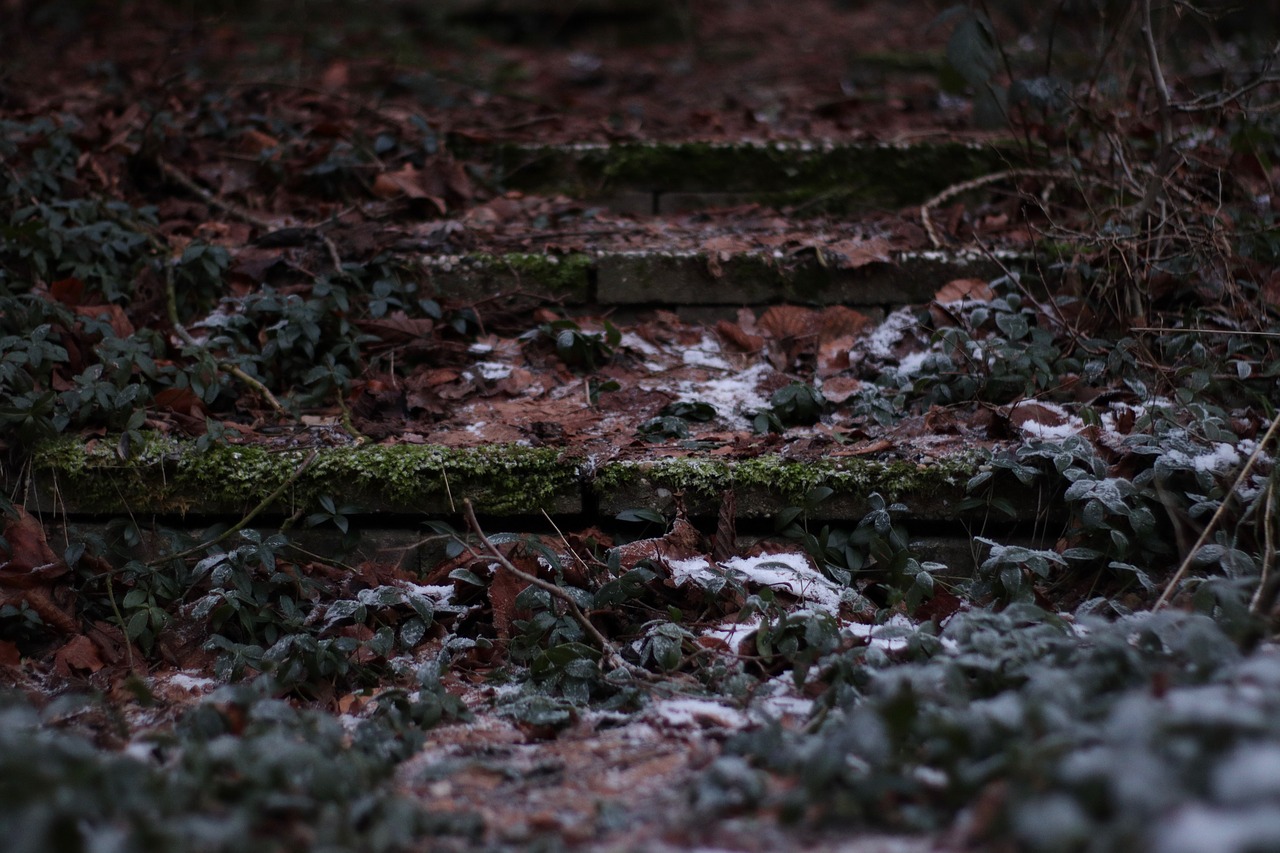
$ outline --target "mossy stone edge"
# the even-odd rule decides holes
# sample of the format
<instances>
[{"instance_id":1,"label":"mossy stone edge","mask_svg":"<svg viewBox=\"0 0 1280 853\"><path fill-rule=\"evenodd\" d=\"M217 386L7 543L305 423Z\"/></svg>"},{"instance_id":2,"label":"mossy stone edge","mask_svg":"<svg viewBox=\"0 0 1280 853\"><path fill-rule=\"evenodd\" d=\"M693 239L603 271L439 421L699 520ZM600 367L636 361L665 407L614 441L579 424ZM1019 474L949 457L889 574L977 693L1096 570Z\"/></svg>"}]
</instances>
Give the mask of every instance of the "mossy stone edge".
<instances>
[{"instance_id":1,"label":"mossy stone edge","mask_svg":"<svg viewBox=\"0 0 1280 853\"><path fill-rule=\"evenodd\" d=\"M966 452L925 464L854 457L809 461L789 460L775 454L740 461L701 456L594 464L559 449L507 445L462 449L425 445L383 445L318 449L314 461L298 474L312 450L305 448L276 449L255 445L218 445L201 450L193 443L155 436L127 460L120 460L114 443L60 439L40 447L32 456L33 488L27 505L40 511L99 517L126 513L163 516L240 515L256 507L293 476L294 481L267 511L275 516L314 512L325 495L352 514L456 516L464 498L472 501L479 513L494 516L594 514L607 519L628 508L668 509L679 492L694 515L714 515L726 490L734 489L740 518L768 518L786 506L800 505L817 486L831 487L835 493L809 514L811 518L860 518L872 493L907 506L910 518L955 520L966 482L981 463L980 455Z\"/></svg>"}]
</instances>

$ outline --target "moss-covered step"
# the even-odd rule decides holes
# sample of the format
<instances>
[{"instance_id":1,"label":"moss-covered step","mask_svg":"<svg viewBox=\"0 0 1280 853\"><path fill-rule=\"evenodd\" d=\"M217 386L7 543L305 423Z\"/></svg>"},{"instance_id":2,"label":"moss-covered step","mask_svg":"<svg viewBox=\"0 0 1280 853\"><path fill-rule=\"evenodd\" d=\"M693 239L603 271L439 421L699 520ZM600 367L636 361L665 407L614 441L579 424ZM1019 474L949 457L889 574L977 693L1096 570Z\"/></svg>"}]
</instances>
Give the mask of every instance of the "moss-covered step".
<instances>
[{"instance_id":1,"label":"moss-covered step","mask_svg":"<svg viewBox=\"0 0 1280 853\"><path fill-rule=\"evenodd\" d=\"M860 306L896 306L930 300L942 285L956 278L992 279L1008 269L1023 269L1027 258L1009 253L986 255L974 252L897 253L888 261L868 263L849 269L823 257L780 260L764 254L742 253L722 257L700 252L639 250L620 252L604 251L561 255L524 253L426 256L417 259L425 291L437 297L463 301L498 300L513 307L524 302L555 301L565 305L635 306L640 305L688 306L693 305L736 306L790 302Z\"/></svg>"},{"instance_id":2,"label":"moss-covered step","mask_svg":"<svg viewBox=\"0 0 1280 853\"><path fill-rule=\"evenodd\" d=\"M966 484L983 462L978 454L962 453L925 463L850 457L797 461L770 454L743 461L701 456L612 462L598 467L591 484L601 518L639 507L668 511L679 494L689 514L715 517L727 491L734 492L737 516L743 519L771 519L787 507L807 507L807 517L814 522L839 521L856 523L872 509L871 495L878 494L886 502L906 505L905 518L921 521L944 522L980 518L987 510L980 507L966 508ZM1026 489L1010 482L1008 498L1031 518L1037 505L1035 499L1021 500ZM832 490L826 498L814 505L815 488Z\"/></svg>"},{"instance_id":3,"label":"moss-covered step","mask_svg":"<svg viewBox=\"0 0 1280 853\"><path fill-rule=\"evenodd\" d=\"M414 259L424 279L424 290L432 296L466 302L498 301L515 308L527 302L555 301L572 306L595 301L593 283L597 260L594 254L478 253L467 255L423 255Z\"/></svg>"},{"instance_id":4,"label":"moss-covered step","mask_svg":"<svg viewBox=\"0 0 1280 853\"><path fill-rule=\"evenodd\" d=\"M496 182L508 188L604 200L637 192L655 194L655 212L662 209L662 194L711 194L722 203L726 194L771 205L802 205L812 212L853 210L870 206L894 208L922 202L956 183L1008 168L1016 150L1008 146L966 141L923 142L910 144L813 142L662 142L555 145L496 144L482 148L460 141L457 145L469 159L483 159L493 165Z\"/></svg>"},{"instance_id":5,"label":"moss-covered step","mask_svg":"<svg viewBox=\"0 0 1280 853\"><path fill-rule=\"evenodd\" d=\"M507 446L461 449L419 445L307 448L280 448L257 445L216 445L201 449L195 443L152 436L126 460L120 458L115 442L82 443L74 439L57 440L36 450L31 461L33 484L28 505L46 512L88 515L239 516L280 492L263 510L275 516L318 510L320 497L328 496L353 514L394 513L441 516L459 511L464 498L472 501L478 512L489 515L576 514L582 512L581 461L554 449Z\"/></svg>"},{"instance_id":6,"label":"moss-covered step","mask_svg":"<svg viewBox=\"0 0 1280 853\"><path fill-rule=\"evenodd\" d=\"M786 302L863 306L895 306L930 301L942 285L957 278L993 279L1007 268L1020 269L1026 260L1016 255L989 256L977 253L898 253L889 261L867 263L851 269L820 258L782 262L765 255L741 254L713 258L705 253L632 252L603 254L597 258L596 301L603 305L753 305Z\"/></svg>"},{"instance_id":7,"label":"moss-covered step","mask_svg":"<svg viewBox=\"0 0 1280 853\"><path fill-rule=\"evenodd\" d=\"M906 505L909 519L947 522L966 517L964 486L982 462L978 454L962 453L923 463L851 457L793 461L775 453L734 461L708 455L628 461L591 460L556 449L506 445L461 449L413 444L311 448L219 444L201 449L193 442L152 436L126 460L120 458L115 441L84 444L71 438L44 444L31 458L30 509L79 517L142 516L238 517L258 507L273 518L318 511L325 495L352 516L457 516L466 497L482 515L499 516L596 514L606 520L630 508L670 509L678 492L693 515L714 516L727 489L735 491L738 515L745 519L768 519L787 507L803 505L817 487L829 488L832 494L809 512L811 520L858 520L868 511L872 493ZM1005 496L1031 513L1037 501L1011 493Z\"/></svg>"}]
</instances>

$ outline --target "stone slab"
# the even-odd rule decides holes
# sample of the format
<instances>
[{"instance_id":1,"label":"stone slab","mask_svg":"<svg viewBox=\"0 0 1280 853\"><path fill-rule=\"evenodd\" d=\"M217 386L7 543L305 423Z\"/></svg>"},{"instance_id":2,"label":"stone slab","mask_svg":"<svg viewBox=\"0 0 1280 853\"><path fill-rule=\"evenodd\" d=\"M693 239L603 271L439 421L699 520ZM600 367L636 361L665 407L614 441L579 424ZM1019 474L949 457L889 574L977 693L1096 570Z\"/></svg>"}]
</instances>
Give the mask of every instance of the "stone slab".
<instances>
[{"instance_id":1,"label":"stone slab","mask_svg":"<svg viewBox=\"0 0 1280 853\"><path fill-rule=\"evenodd\" d=\"M357 515L392 513L416 517L457 515L464 499L470 499L480 514L499 516L533 515L544 509L549 513L574 515L583 512L579 467L583 461L554 449L511 446L459 449L422 445L328 447L312 451L305 448L252 445L219 445L201 450L193 444L153 435L128 461L117 457L114 443L100 442L86 446L71 438L41 446L33 456L28 507L39 512L95 516L126 514L134 516L240 516L259 506L283 485L289 486L262 511L275 516L315 512L323 495Z\"/></svg>"},{"instance_id":2,"label":"stone slab","mask_svg":"<svg viewBox=\"0 0 1280 853\"><path fill-rule=\"evenodd\" d=\"M735 255L723 260L705 254L647 253L603 254L597 261L596 300L604 305L745 305L790 302L860 306L895 306L929 301L943 284L957 278L991 279L1002 274L1002 264L1019 266L1017 259L994 260L978 254L925 253L901 255L889 263L871 263L852 269L842 269L813 259L787 262L756 255Z\"/></svg>"},{"instance_id":3,"label":"stone slab","mask_svg":"<svg viewBox=\"0 0 1280 853\"><path fill-rule=\"evenodd\" d=\"M506 188L600 199L625 190L677 195L682 205L692 204L695 194L707 194L719 204L727 193L748 200L780 206L800 204L813 211L847 211L874 206L895 208L920 203L956 183L1008 168L1016 149L1006 145L960 141L926 142L911 144L823 142L699 142L550 145L497 144L480 147L462 140L452 143L462 156L486 161L494 167L494 177Z\"/></svg>"}]
</instances>

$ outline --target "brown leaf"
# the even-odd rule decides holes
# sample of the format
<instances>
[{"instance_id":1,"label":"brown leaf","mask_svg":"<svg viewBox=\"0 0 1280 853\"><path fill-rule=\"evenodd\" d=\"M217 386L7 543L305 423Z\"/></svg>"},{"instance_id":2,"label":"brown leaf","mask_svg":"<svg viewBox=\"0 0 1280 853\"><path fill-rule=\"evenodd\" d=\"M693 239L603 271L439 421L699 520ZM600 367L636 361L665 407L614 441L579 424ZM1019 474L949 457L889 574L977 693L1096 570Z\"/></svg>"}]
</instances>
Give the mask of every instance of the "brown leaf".
<instances>
[{"instance_id":1,"label":"brown leaf","mask_svg":"<svg viewBox=\"0 0 1280 853\"><path fill-rule=\"evenodd\" d=\"M52 282L49 286L50 294L59 302L68 306L77 306L81 303L84 293L84 283L76 277L69 277Z\"/></svg>"},{"instance_id":2,"label":"brown leaf","mask_svg":"<svg viewBox=\"0 0 1280 853\"><path fill-rule=\"evenodd\" d=\"M104 664L95 645L89 637L82 634L74 637L70 640L55 653L55 666L59 672L65 676L72 676L72 670L86 671L94 674L102 669Z\"/></svg>"},{"instance_id":3,"label":"brown leaf","mask_svg":"<svg viewBox=\"0 0 1280 853\"><path fill-rule=\"evenodd\" d=\"M15 507L15 517L7 519L3 531L3 536L8 544L8 559L0 564L0 587L25 588L44 583L67 572L67 567L54 553L48 545L42 525L22 507Z\"/></svg>"},{"instance_id":4,"label":"brown leaf","mask_svg":"<svg viewBox=\"0 0 1280 853\"><path fill-rule=\"evenodd\" d=\"M20 666L21 658L20 650L16 644L7 640L0 640L0 666Z\"/></svg>"},{"instance_id":5,"label":"brown leaf","mask_svg":"<svg viewBox=\"0 0 1280 853\"><path fill-rule=\"evenodd\" d=\"M722 319L717 322L715 330L718 335L728 343L738 349L748 353L759 352L764 346L765 341L762 336L750 334L745 331L738 325L727 320Z\"/></svg>"},{"instance_id":6,"label":"brown leaf","mask_svg":"<svg viewBox=\"0 0 1280 853\"><path fill-rule=\"evenodd\" d=\"M442 215L448 210L443 198L438 195L433 195L424 188L423 180L424 174L410 163L399 170L378 175L374 180L371 190L377 197L390 199L402 195L411 199L424 199L430 201Z\"/></svg>"},{"instance_id":7,"label":"brown leaf","mask_svg":"<svg viewBox=\"0 0 1280 853\"><path fill-rule=\"evenodd\" d=\"M942 286L933 297L936 302L944 304L966 300L988 302L994 297L994 292L989 284L984 280L972 278L953 280Z\"/></svg>"},{"instance_id":8,"label":"brown leaf","mask_svg":"<svg viewBox=\"0 0 1280 853\"><path fill-rule=\"evenodd\" d=\"M188 388L171 387L163 389L155 394L153 401L156 408L162 410L168 410L180 414L203 418L208 415L208 410L203 400Z\"/></svg>"},{"instance_id":9,"label":"brown leaf","mask_svg":"<svg viewBox=\"0 0 1280 853\"><path fill-rule=\"evenodd\" d=\"M376 335L385 343L406 343L420 341L433 335L436 323L430 318L411 318L403 311L395 311L382 318L370 320L358 321L361 330Z\"/></svg>"},{"instance_id":10,"label":"brown leaf","mask_svg":"<svg viewBox=\"0 0 1280 853\"><path fill-rule=\"evenodd\" d=\"M78 316L99 320L106 319L110 326L114 335L120 338L130 338L135 332L134 327L121 306L113 304L101 304L97 305L77 305L73 309Z\"/></svg>"},{"instance_id":11,"label":"brown leaf","mask_svg":"<svg viewBox=\"0 0 1280 853\"><path fill-rule=\"evenodd\" d=\"M890 241L880 236L868 239L847 239L828 244L824 250L835 255L840 260L838 267L844 269L854 269L874 263L892 263L891 246Z\"/></svg>"},{"instance_id":12,"label":"brown leaf","mask_svg":"<svg viewBox=\"0 0 1280 853\"><path fill-rule=\"evenodd\" d=\"M775 305L767 309L758 321L760 329L774 338L780 340L816 336L821 325L820 315L814 310L794 305Z\"/></svg>"},{"instance_id":13,"label":"brown leaf","mask_svg":"<svg viewBox=\"0 0 1280 853\"><path fill-rule=\"evenodd\" d=\"M243 132L240 137L241 147L244 152L254 155L258 155L266 151L280 148L281 144L278 139L264 132L252 128Z\"/></svg>"}]
</instances>

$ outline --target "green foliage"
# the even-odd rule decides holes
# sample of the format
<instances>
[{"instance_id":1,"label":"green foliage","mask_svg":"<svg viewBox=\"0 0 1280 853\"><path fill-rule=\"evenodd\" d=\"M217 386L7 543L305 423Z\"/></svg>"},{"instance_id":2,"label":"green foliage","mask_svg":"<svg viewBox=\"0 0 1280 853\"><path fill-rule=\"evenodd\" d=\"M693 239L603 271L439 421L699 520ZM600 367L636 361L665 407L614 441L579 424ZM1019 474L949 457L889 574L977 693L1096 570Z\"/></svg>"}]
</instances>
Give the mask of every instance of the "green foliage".
<instances>
[{"instance_id":1,"label":"green foliage","mask_svg":"<svg viewBox=\"0 0 1280 853\"><path fill-rule=\"evenodd\" d=\"M586 373L593 373L612 359L621 340L621 333L608 319L603 322L604 330L600 332L585 331L577 322L568 318L542 324L529 339L536 340L540 337L548 339L552 342L555 354L567 367Z\"/></svg>"},{"instance_id":2,"label":"green foliage","mask_svg":"<svg viewBox=\"0 0 1280 853\"><path fill-rule=\"evenodd\" d=\"M769 408L756 413L753 420L753 427L757 433L782 432L788 427L800 425L811 425L817 422L827 405L826 399L816 387L802 383L792 383L774 392L771 396Z\"/></svg>"},{"instance_id":3,"label":"green foliage","mask_svg":"<svg viewBox=\"0 0 1280 853\"><path fill-rule=\"evenodd\" d=\"M480 826L469 815L435 816L396 792L390 775L423 737L422 732L459 711L429 689L435 679L427 677L417 701L400 694L379 701L379 712L348 733L334 717L266 698L263 686L223 689L185 714L172 734L155 736L128 754L95 747L86 734L47 725L34 709L9 694L0 698L0 784L3 788L0 819L14 852L95 849L106 843L124 850L278 851L323 848L376 852L416 849L431 835L473 839ZM46 713L93 711L93 702L68 696L58 700Z\"/></svg>"}]
</instances>

